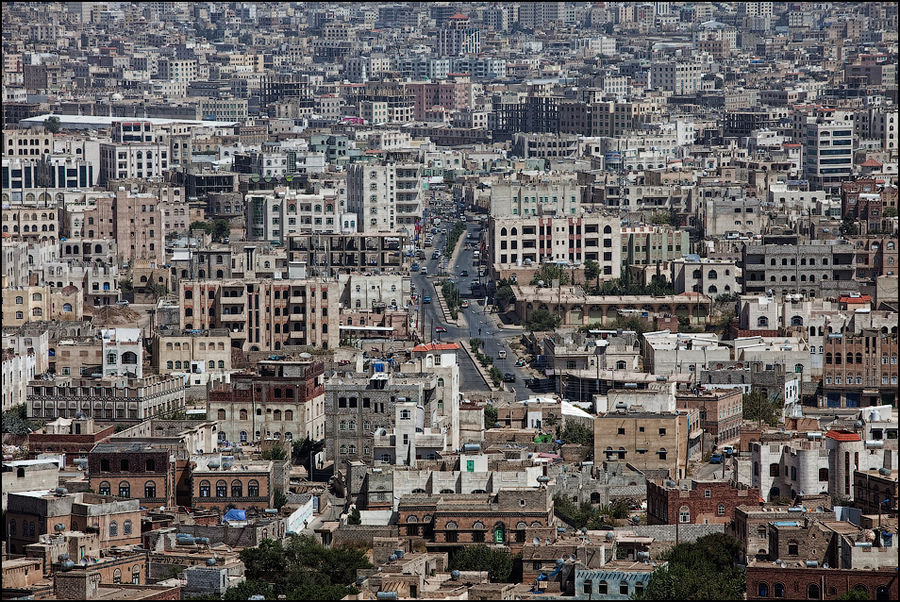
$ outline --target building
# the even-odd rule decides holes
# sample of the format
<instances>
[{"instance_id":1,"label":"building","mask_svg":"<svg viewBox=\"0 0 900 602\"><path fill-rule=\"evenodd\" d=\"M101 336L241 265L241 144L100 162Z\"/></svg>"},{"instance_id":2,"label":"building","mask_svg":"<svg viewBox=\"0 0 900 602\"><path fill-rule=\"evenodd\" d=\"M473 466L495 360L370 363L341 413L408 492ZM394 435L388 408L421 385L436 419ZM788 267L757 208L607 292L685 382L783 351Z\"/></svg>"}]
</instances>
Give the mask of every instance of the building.
<instances>
[{"instance_id":1,"label":"building","mask_svg":"<svg viewBox=\"0 0 900 602\"><path fill-rule=\"evenodd\" d=\"M690 252L690 233L686 230L677 230L670 228L658 226L621 226L622 262L628 265L635 266L639 265L652 266L667 263L681 258ZM686 287L682 292L694 290ZM706 294L706 291L694 291Z\"/></svg>"},{"instance_id":2,"label":"building","mask_svg":"<svg viewBox=\"0 0 900 602\"><path fill-rule=\"evenodd\" d=\"M458 13L451 16L447 21L438 31L436 51L437 56L445 57L463 54L477 54L481 52L480 31L471 25L469 18L464 15Z\"/></svg>"},{"instance_id":3,"label":"building","mask_svg":"<svg viewBox=\"0 0 900 602\"><path fill-rule=\"evenodd\" d=\"M405 228L407 236L411 235L423 212L422 185L421 168L416 164L363 165L359 164L349 166L347 180L347 211L355 213L359 231L365 233L388 232L402 232Z\"/></svg>"},{"instance_id":4,"label":"building","mask_svg":"<svg viewBox=\"0 0 900 602\"><path fill-rule=\"evenodd\" d=\"M647 515L649 524L729 524L734 518L736 508L756 502L759 497L759 490L736 483L717 481L699 481L692 479L688 481L683 481L679 484L670 480L663 482L647 481Z\"/></svg>"},{"instance_id":5,"label":"building","mask_svg":"<svg viewBox=\"0 0 900 602\"><path fill-rule=\"evenodd\" d=\"M852 217L861 229L860 234L867 234L871 232L877 232L881 230L881 223L884 218L884 205L882 199L882 192L878 187L874 178L866 178L841 183L841 212L843 217Z\"/></svg>"},{"instance_id":6,"label":"building","mask_svg":"<svg viewBox=\"0 0 900 602\"><path fill-rule=\"evenodd\" d=\"M676 396L676 403L678 407L683 407L699 410L700 426L712 439L712 445L718 446L738 438L743 417L743 400L742 392L738 389L727 390L721 389L708 388L702 392L689 395L683 393Z\"/></svg>"},{"instance_id":7,"label":"building","mask_svg":"<svg viewBox=\"0 0 900 602\"><path fill-rule=\"evenodd\" d=\"M246 510L251 517L260 516L265 510L274 507L274 498L276 490L285 490L285 484L276 479L275 461L263 461L237 460L217 454L192 455L190 480L192 508L199 510L211 510L223 515L230 509Z\"/></svg>"},{"instance_id":8,"label":"building","mask_svg":"<svg viewBox=\"0 0 900 602\"><path fill-rule=\"evenodd\" d=\"M323 377L324 365L319 361L282 359L259 361L256 373L240 373L232 375L230 384L223 383L210 390L207 411L209 417L219 421L219 440L240 444L267 439L287 442L306 439L317 441L325 436L326 403Z\"/></svg>"},{"instance_id":9,"label":"building","mask_svg":"<svg viewBox=\"0 0 900 602\"><path fill-rule=\"evenodd\" d=\"M687 95L694 94L700 90L702 71L700 63L692 62L655 62L651 65L650 74L650 81L653 88L673 92L677 95Z\"/></svg>"},{"instance_id":10,"label":"building","mask_svg":"<svg viewBox=\"0 0 900 602\"><path fill-rule=\"evenodd\" d=\"M114 434L115 425L98 426L92 418L77 415L72 418L58 418L48 423L42 428L28 435L29 453L34 457L43 454L49 454L63 456L66 463L72 465L81 464L80 460L87 460L88 454L95 445L103 441Z\"/></svg>"},{"instance_id":11,"label":"building","mask_svg":"<svg viewBox=\"0 0 900 602\"><path fill-rule=\"evenodd\" d=\"M825 568L816 566L810 567L798 562L786 563L782 566L773 566L771 561L764 562L752 562L747 566L746 573L747 600L767 599L771 595L791 599L821 599L825 596L836 597L850 593L854 589L862 589L874 599L889 600L898 598L898 581L892 577L892 571L886 570Z\"/></svg>"},{"instance_id":12,"label":"building","mask_svg":"<svg viewBox=\"0 0 900 602\"><path fill-rule=\"evenodd\" d=\"M674 412L658 413L630 411L626 412L611 412L594 419L594 458L600 459L625 461L642 471L651 470L667 471L671 478L683 478L686 473L689 447L699 449L699 438L702 433L698 423L691 423L691 416ZM690 445L690 440L696 440L696 444Z\"/></svg>"},{"instance_id":13,"label":"building","mask_svg":"<svg viewBox=\"0 0 900 602\"><path fill-rule=\"evenodd\" d=\"M92 378L60 377L50 380L33 380L28 383L27 405L28 417L46 420L73 417L80 412L91 418L129 422L141 421L161 413L184 409L184 379L152 375L142 378L117 377L111 378Z\"/></svg>"},{"instance_id":14,"label":"building","mask_svg":"<svg viewBox=\"0 0 900 602\"><path fill-rule=\"evenodd\" d=\"M291 278L284 280L251 279L237 280L182 280L180 286L181 330L226 329L230 331L232 346L248 351L261 351L272 352L286 350L293 346L315 346L323 348L336 348L339 342L339 330L338 326L340 290L339 283L332 281L305 280Z\"/></svg>"},{"instance_id":15,"label":"building","mask_svg":"<svg viewBox=\"0 0 900 602\"><path fill-rule=\"evenodd\" d=\"M822 109L814 116L805 117L800 125L801 139L803 145L804 175L813 190L823 190L836 194L840 193L842 183L850 179L853 170L854 126L852 113L830 109Z\"/></svg>"},{"instance_id":16,"label":"building","mask_svg":"<svg viewBox=\"0 0 900 602\"><path fill-rule=\"evenodd\" d=\"M770 291L777 297L798 293L804 297L823 297L836 296L859 290L855 278L855 250L852 244L835 240L802 241L796 236L763 236L762 242L750 242L745 245L742 255L744 284L744 292L748 294L761 294Z\"/></svg>"},{"instance_id":17,"label":"building","mask_svg":"<svg viewBox=\"0 0 900 602\"><path fill-rule=\"evenodd\" d=\"M898 391L898 336L896 332L888 333L886 326L881 329L863 329L858 333L848 332L829 334L824 341L823 406L828 407L859 407L891 405L896 407Z\"/></svg>"},{"instance_id":18,"label":"building","mask_svg":"<svg viewBox=\"0 0 900 602\"><path fill-rule=\"evenodd\" d=\"M738 294L742 289L742 271L733 260L702 258L696 255L689 255L680 259L676 259L671 262L671 279L676 293L691 292L698 292L713 298L720 295Z\"/></svg>"},{"instance_id":19,"label":"building","mask_svg":"<svg viewBox=\"0 0 900 602\"><path fill-rule=\"evenodd\" d=\"M5 514L8 494L13 493L42 490L46 491L54 489L59 485L60 469L59 460L30 460L18 460L4 461L2 465L2 507Z\"/></svg>"}]
</instances>

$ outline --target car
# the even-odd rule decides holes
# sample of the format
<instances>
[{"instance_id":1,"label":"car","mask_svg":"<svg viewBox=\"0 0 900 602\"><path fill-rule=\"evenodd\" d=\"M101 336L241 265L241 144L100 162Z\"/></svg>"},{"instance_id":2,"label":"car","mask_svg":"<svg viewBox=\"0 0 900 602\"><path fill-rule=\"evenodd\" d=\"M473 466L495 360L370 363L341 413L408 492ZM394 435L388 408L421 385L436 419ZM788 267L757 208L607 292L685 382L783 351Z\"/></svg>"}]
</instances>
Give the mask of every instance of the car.
<instances>
[{"instance_id":1,"label":"car","mask_svg":"<svg viewBox=\"0 0 900 602\"><path fill-rule=\"evenodd\" d=\"M423 299L423 303L425 304L429 304L432 303L432 300L430 296L425 296Z\"/></svg>"},{"instance_id":2,"label":"car","mask_svg":"<svg viewBox=\"0 0 900 602\"><path fill-rule=\"evenodd\" d=\"M515 366L518 367L523 367L526 365L526 361L524 359L520 359L515 362Z\"/></svg>"},{"instance_id":3,"label":"car","mask_svg":"<svg viewBox=\"0 0 900 602\"><path fill-rule=\"evenodd\" d=\"M516 382L516 378L515 374L511 373L505 373L503 376L503 382L511 383Z\"/></svg>"},{"instance_id":4,"label":"car","mask_svg":"<svg viewBox=\"0 0 900 602\"><path fill-rule=\"evenodd\" d=\"M722 464L723 460L723 458L721 454L717 453L711 456L710 463L713 464Z\"/></svg>"},{"instance_id":5,"label":"car","mask_svg":"<svg viewBox=\"0 0 900 602\"><path fill-rule=\"evenodd\" d=\"M725 446L723 449L725 457L729 458L734 454L734 450L733 446Z\"/></svg>"},{"instance_id":6,"label":"car","mask_svg":"<svg viewBox=\"0 0 900 602\"><path fill-rule=\"evenodd\" d=\"M469 274L468 270L463 270L460 272L460 276L463 277L468 277L469 275Z\"/></svg>"},{"instance_id":7,"label":"car","mask_svg":"<svg viewBox=\"0 0 900 602\"><path fill-rule=\"evenodd\" d=\"M469 301L467 300L463 300L460 306L464 309L465 309L469 307Z\"/></svg>"},{"instance_id":8,"label":"car","mask_svg":"<svg viewBox=\"0 0 900 602\"><path fill-rule=\"evenodd\" d=\"M506 359L507 357L507 351L505 350L499 350L497 355L498 359Z\"/></svg>"},{"instance_id":9,"label":"car","mask_svg":"<svg viewBox=\"0 0 900 602\"><path fill-rule=\"evenodd\" d=\"M413 263L411 266L411 271L414 272L418 272L420 268L419 264L417 263Z\"/></svg>"},{"instance_id":10,"label":"car","mask_svg":"<svg viewBox=\"0 0 900 602\"><path fill-rule=\"evenodd\" d=\"M447 328L443 326L439 325L435 327L435 332L440 333L445 333L447 332Z\"/></svg>"},{"instance_id":11,"label":"car","mask_svg":"<svg viewBox=\"0 0 900 602\"><path fill-rule=\"evenodd\" d=\"M422 266L420 269L420 273L423 275L427 275L428 273L427 268L426 266Z\"/></svg>"},{"instance_id":12,"label":"car","mask_svg":"<svg viewBox=\"0 0 900 602\"><path fill-rule=\"evenodd\" d=\"M126 300L120 300L116 302L116 305L123 306L128 306L129 304L130 303Z\"/></svg>"}]
</instances>

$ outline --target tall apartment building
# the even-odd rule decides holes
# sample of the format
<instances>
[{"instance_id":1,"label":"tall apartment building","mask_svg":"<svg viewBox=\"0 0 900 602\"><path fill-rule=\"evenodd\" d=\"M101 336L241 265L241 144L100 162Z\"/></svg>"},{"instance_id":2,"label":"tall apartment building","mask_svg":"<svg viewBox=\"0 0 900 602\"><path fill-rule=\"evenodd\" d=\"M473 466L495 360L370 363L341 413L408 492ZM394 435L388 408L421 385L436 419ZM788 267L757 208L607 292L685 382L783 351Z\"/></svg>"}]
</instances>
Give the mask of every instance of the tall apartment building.
<instances>
[{"instance_id":1,"label":"tall apartment building","mask_svg":"<svg viewBox=\"0 0 900 602\"><path fill-rule=\"evenodd\" d=\"M347 178L347 211L356 214L359 231L367 233L384 232L399 232L407 229L407 234L412 234L416 224L423 214L423 202L421 196L422 178L420 166L415 164L399 164L377 165L350 165Z\"/></svg>"},{"instance_id":2,"label":"tall apartment building","mask_svg":"<svg viewBox=\"0 0 900 602\"><path fill-rule=\"evenodd\" d=\"M837 241L814 241L800 242L796 236L764 236L761 242L752 242L745 245L742 258L743 264L744 292L748 294L760 294L771 290L776 297L788 294L799 294L811 297L833 296L856 291L858 287L855 270L855 250L853 244Z\"/></svg>"},{"instance_id":3,"label":"tall apartment building","mask_svg":"<svg viewBox=\"0 0 900 602\"><path fill-rule=\"evenodd\" d=\"M189 83L198 79L198 66L196 60L182 60L170 58L160 58L157 63L157 77L160 79Z\"/></svg>"},{"instance_id":4,"label":"tall apartment building","mask_svg":"<svg viewBox=\"0 0 900 602\"><path fill-rule=\"evenodd\" d=\"M278 351L295 346L314 346L324 348L335 348L339 342L339 330L338 326L340 289L338 283L291 279L281 280L246 279L242 280L183 280L180 284L179 297L181 310L180 327L184 330L225 328L231 331L232 345L245 351Z\"/></svg>"},{"instance_id":5,"label":"tall apartment building","mask_svg":"<svg viewBox=\"0 0 900 602\"><path fill-rule=\"evenodd\" d=\"M690 236L688 230L676 230L671 228L659 226L631 226L621 228L621 237L622 261L630 265L654 265L678 259L690 252Z\"/></svg>"},{"instance_id":6,"label":"tall apartment building","mask_svg":"<svg viewBox=\"0 0 900 602\"><path fill-rule=\"evenodd\" d=\"M467 16L458 13L451 16L445 25L438 30L438 37L436 47L436 53L440 56L451 56L463 54L477 54L481 51L480 34L479 30L473 26Z\"/></svg>"},{"instance_id":7,"label":"tall apartment building","mask_svg":"<svg viewBox=\"0 0 900 602\"><path fill-rule=\"evenodd\" d=\"M842 333L829 335L825 340L824 351L824 403L826 407L861 407L884 405L896 406L898 394L898 337L896 331L889 333L885 329L865 329L858 333Z\"/></svg>"},{"instance_id":8,"label":"tall apartment building","mask_svg":"<svg viewBox=\"0 0 900 602\"><path fill-rule=\"evenodd\" d=\"M134 193L119 187L115 194L96 195L94 204L89 206L84 210L83 219L84 228L88 230L90 238L111 239L116 241L119 260L130 263L137 259L145 259L160 265L165 264L165 238L163 214L158 195L147 193Z\"/></svg>"},{"instance_id":9,"label":"tall apartment building","mask_svg":"<svg viewBox=\"0 0 900 602\"><path fill-rule=\"evenodd\" d=\"M851 112L828 109L820 109L810 116L802 114L799 126L800 140L803 146L803 166L804 178L808 180L811 190L824 190L829 193L838 194L842 182L849 179L853 172L854 130L853 116Z\"/></svg>"},{"instance_id":10,"label":"tall apartment building","mask_svg":"<svg viewBox=\"0 0 900 602\"><path fill-rule=\"evenodd\" d=\"M700 63L690 62L661 62L652 64L650 72L650 81L653 89L671 91L678 95L688 95L696 93L700 90L702 72Z\"/></svg>"},{"instance_id":11,"label":"tall apartment building","mask_svg":"<svg viewBox=\"0 0 900 602\"><path fill-rule=\"evenodd\" d=\"M245 220L248 240L275 241L285 243L290 235L303 232L316 232L325 233L339 231L339 203L336 193L332 192L307 195L289 191L277 191L273 194L248 194L245 198Z\"/></svg>"},{"instance_id":12,"label":"tall apartment building","mask_svg":"<svg viewBox=\"0 0 900 602\"><path fill-rule=\"evenodd\" d=\"M154 130L150 123L138 121L128 122L114 122L113 127L112 142L100 142L100 165L99 182L103 187L111 179L136 178L140 179L161 177L171 164L170 147L168 134Z\"/></svg>"},{"instance_id":13,"label":"tall apartment building","mask_svg":"<svg viewBox=\"0 0 900 602\"><path fill-rule=\"evenodd\" d=\"M243 444L264 439L282 440L288 443L305 438L316 441L325 437L325 408L324 365L320 360L264 360L257 363L256 373L244 373L232 375L230 384L223 384L210 391L207 407L207 415L219 421L219 439Z\"/></svg>"}]
</instances>

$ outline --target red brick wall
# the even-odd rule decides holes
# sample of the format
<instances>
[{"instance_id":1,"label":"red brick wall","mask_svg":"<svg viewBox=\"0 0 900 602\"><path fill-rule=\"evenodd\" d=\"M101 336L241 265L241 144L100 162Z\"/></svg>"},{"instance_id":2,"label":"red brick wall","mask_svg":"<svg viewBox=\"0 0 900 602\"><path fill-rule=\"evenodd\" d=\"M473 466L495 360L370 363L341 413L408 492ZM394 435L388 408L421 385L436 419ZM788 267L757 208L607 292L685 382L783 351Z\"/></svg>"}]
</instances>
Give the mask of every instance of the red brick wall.
<instances>
[{"instance_id":1,"label":"red brick wall","mask_svg":"<svg viewBox=\"0 0 900 602\"><path fill-rule=\"evenodd\" d=\"M699 483L696 489L685 491L681 489L669 489L651 481L647 481L648 520L649 524L676 524L679 520L681 506L687 506L690 511L690 524L727 524L731 522L736 507L740 505L750 505L758 503L759 493L758 489L735 489L728 483ZM719 505L724 505L724 513L719 515ZM705 491L710 490L710 497L706 498Z\"/></svg>"},{"instance_id":2,"label":"red brick wall","mask_svg":"<svg viewBox=\"0 0 900 602\"><path fill-rule=\"evenodd\" d=\"M896 570L885 571L824 569L783 568L772 566L749 566L746 571L747 600L771 598L774 596L775 583L780 583L785 587L785 599L807 599L810 585L818 585L820 595L814 599L833 600L852 589L858 584L865 587L871 600L876 600L876 591L879 586L888 588L888 596L878 599L898 599L898 579ZM764 597L760 595L759 587L762 582L768 586L768 595ZM824 597L821 596L824 577Z\"/></svg>"}]
</instances>

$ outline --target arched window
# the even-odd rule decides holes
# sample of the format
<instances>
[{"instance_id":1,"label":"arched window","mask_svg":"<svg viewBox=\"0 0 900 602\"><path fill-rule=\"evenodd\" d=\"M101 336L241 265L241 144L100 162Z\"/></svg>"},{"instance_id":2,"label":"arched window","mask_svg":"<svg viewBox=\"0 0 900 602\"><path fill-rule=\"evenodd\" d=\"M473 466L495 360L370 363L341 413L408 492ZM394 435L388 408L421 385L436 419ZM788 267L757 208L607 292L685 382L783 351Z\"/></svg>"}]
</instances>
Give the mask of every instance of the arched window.
<instances>
[{"instance_id":1,"label":"arched window","mask_svg":"<svg viewBox=\"0 0 900 602\"><path fill-rule=\"evenodd\" d=\"M243 486L240 480L233 480L231 486L231 497L243 497Z\"/></svg>"},{"instance_id":2,"label":"arched window","mask_svg":"<svg viewBox=\"0 0 900 602\"><path fill-rule=\"evenodd\" d=\"M241 409L239 412L239 420L244 421L248 420L248 411L245 409Z\"/></svg>"},{"instance_id":3,"label":"arched window","mask_svg":"<svg viewBox=\"0 0 900 602\"><path fill-rule=\"evenodd\" d=\"M819 585L815 583L811 583L808 587L808 598L816 600L820 598L820 590Z\"/></svg>"},{"instance_id":4,"label":"arched window","mask_svg":"<svg viewBox=\"0 0 900 602\"><path fill-rule=\"evenodd\" d=\"M218 480L216 484L216 497L227 497L227 483L223 480Z\"/></svg>"},{"instance_id":5,"label":"arched window","mask_svg":"<svg viewBox=\"0 0 900 602\"><path fill-rule=\"evenodd\" d=\"M123 535L131 535L132 533L132 521L130 520L125 520L123 524Z\"/></svg>"},{"instance_id":6,"label":"arched window","mask_svg":"<svg viewBox=\"0 0 900 602\"><path fill-rule=\"evenodd\" d=\"M758 585L758 593L759 597L768 597L769 593L769 588L768 584L764 582L760 582Z\"/></svg>"},{"instance_id":7,"label":"arched window","mask_svg":"<svg viewBox=\"0 0 900 602\"><path fill-rule=\"evenodd\" d=\"M113 583L116 584L121 584L122 577L122 573L120 569L115 569L113 576Z\"/></svg>"},{"instance_id":8,"label":"arched window","mask_svg":"<svg viewBox=\"0 0 900 602\"><path fill-rule=\"evenodd\" d=\"M117 537L118 535L118 525L116 521L111 521L109 524L109 537Z\"/></svg>"},{"instance_id":9,"label":"arched window","mask_svg":"<svg viewBox=\"0 0 900 602\"><path fill-rule=\"evenodd\" d=\"M257 480L250 480L248 483L248 497L259 497L259 484Z\"/></svg>"},{"instance_id":10,"label":"arched window","mask_svg":"<svg viewBox=\"0 0 900 602\"><path fill-rule=\"evenodd\" d=\"M119 497L130 497L130 484L126 481L122 481L119 485L119 491L118 493Z\"/></svg>"},{"instance_id":11,"label":"arched window","mask_svg":"<svg viewBox=\"0 0 900 602\"><path fill-rule=\"evenodd\" d=\"M226 410L220 408L217 412L217 420L223 421L226 420Z\"/></svg>"},{"instance_id":12,"label":"arched window","mask_svg":"<svg viewBox=\"0 0 900 602\"><path fill-rule=\"evenodd\" d=\"M774 593L774 597L779 598L785 598L785 591L784 584L780 583L775 583L773 589Z\"/></svg>"},{"instance_id":13,"label":"arched window","mask_svg":"<svg viewBox=\"0 0 900 602\"><path fill-rule=\"evenodd\" d=\"M202 480L199 485L199 491L200 497L210 497L211 493L211 483L207 480Z\"/></svg>"},{"instance_id":14,"label":"arched window","mask_svg":"<svg viewBox=\"0 0 900 602\"><path fill-rule=\"evenodd\" d=\"M760 316L757 320L757 326L763 328L768 327L769 323L768 318L765 316Z\"/></svg>"},{"instance_id":15,"label":"arched window","mask_svg":"<svg viewBox=\"0 0 900 602\"><path fill-rule=\"evenodd\" d=\"M104 481L99 484L98 489L98 493L101 495L110 495L111 491L111 487L109 482Z\"/></svg>"},{"instance_id":16,"label":"arched window","mask_svg":"<svg viewBox=\"0 0 900 602\"><path fill-rule=\"evenodd\" d=\"M132 584L140 584L140 569L139 565L135 565L132 570Z\"/></svg>"},{"instance_id":17,"label":"arched window","mask_svg":"<svg viewBox=\"0 0 900 602\"><path fill-rule=\"evenodd\" d=\"M715 280L713 279L717 279L717 272L714 270L710 270L708 273L708 279Z\"/></svg>"},{"instance_id":18,"label":"arched window","mask_svg":"<svg viewBox=\"0 0 900 602\"><path fill-rule=\"evenodd\" d=\"M690 523L690 508L686 505L682 505L679 510L679 523Z\"/></svg>"},{"instance_id":19,"label":"arched window","mask_svg":"<svg viewBox=\"0 0 900 602\"><path fill-rule=\"evenodd\" d=\"M293 414L292 410L285 410L284 415L284 420L287 421L292 421L293 419Z\"/></svg>"},{"instance_id":20,"label":"arched window","mask_svg":"<svg viewBox=\"0 0 900 602\"><path fill-rule=\"evenodd\" d=\"M149 499L156 498L156 486L155 482L151 481L147 481L145 484L144 498Z\"/></svg>"}]
</instances>

